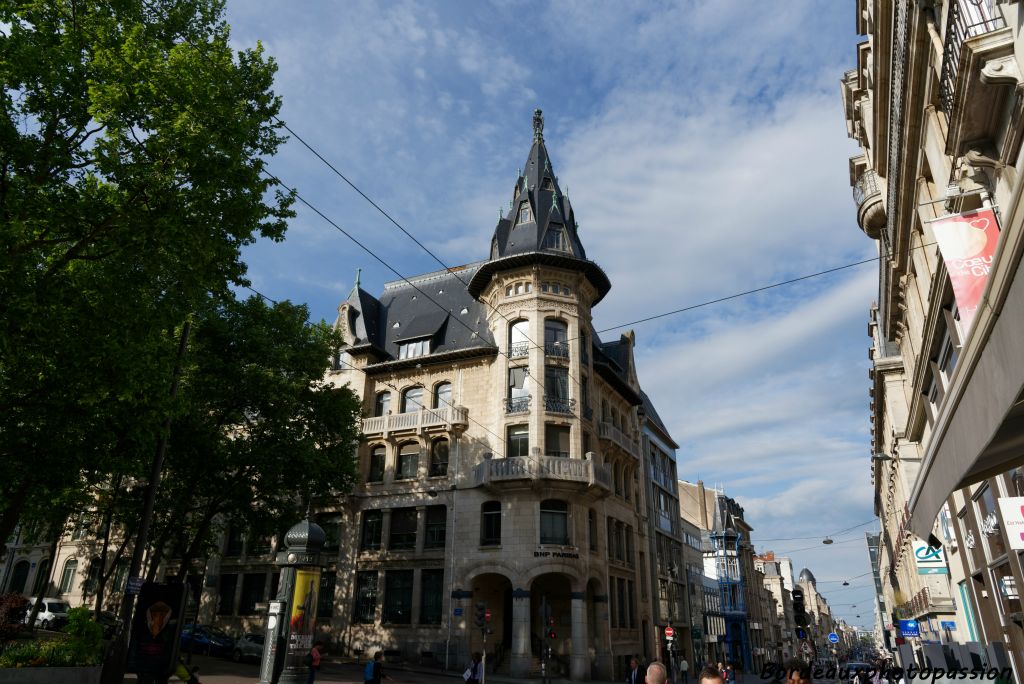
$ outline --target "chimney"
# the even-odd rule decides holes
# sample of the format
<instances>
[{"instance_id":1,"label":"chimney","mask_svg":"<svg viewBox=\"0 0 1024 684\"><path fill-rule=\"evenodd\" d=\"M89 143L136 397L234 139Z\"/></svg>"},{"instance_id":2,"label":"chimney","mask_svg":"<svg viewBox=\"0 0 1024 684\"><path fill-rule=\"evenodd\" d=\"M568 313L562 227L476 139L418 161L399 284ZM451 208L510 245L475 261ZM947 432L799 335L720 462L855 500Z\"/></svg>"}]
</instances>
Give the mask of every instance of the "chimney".
<instances>
[{"instance_id":1,"label":"chimney","mask_svg":"<svg viewBox=\"0 0 1024 684\"><path fill-rule=\"evenodd\" d=\"M701 528L705 530L710 529L708 523L706 504L705 489L704 484L702 480L698 480L697 484L698 492L698 498L700 509Z\"/></svg>"}]
</instances>

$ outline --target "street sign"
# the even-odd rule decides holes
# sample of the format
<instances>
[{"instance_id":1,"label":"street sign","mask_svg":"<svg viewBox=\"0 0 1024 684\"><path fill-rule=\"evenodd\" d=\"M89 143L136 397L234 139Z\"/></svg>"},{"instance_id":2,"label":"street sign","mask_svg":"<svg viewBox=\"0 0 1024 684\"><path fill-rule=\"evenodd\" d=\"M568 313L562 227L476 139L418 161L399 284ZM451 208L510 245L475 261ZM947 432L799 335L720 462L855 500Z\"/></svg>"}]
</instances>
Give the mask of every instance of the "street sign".
<instances>
[{"instance_id":1,"label":"street sign","mask_svg":"<svg viewBox=\"0 0 1024 684\"><path fill-rule=\"evenodd\" d=\"M919 637L920 635L918 622L915 620L899 620L899 629L903 637Z\"/></svg>"},{"instance_id":2,"label":"street sign","mask_svg":"<svg viewBox=\"0 0 1024 684\"><path fill-rule=\"evenodd\" d=\"M831 632L828 636L828 640L832 643L834 644L839 642L839 637L835 632Z\"/></svg>"},{"instance_id":3,"label":"street sign","mask_svg":"<svg viewBox=\"0 0 1024 684\"><path fill-rule=\"evenodd\" d=\"M956 625L955 621L940 621L941 629L956 630Z\"/></svg>"},{"instance_id":4,"label":"street sign","mask_svg":"<svg viewBox=\"0 0 1024 684\"><path fill-rule=\"evenodd\" d=\"M462 616L463 614L463 608L459 607L455 607L453 612L454 616Z\"/></svg>"},{"instance_id":5,"label":"street sign","mask_svg":"<svg viewBox=\"0 0 1024 684\"><path fill-rule=\"evenodd\" d=\"M672 639L674 636L674 630L671 626L667 626L664 630L665 637L668 639Z\"/></svg>"},{"instance_id":6,"label":"street sign","mask_svg":"<svg viewBox=\"0 0 1024 684\"><path fill-rule=\"evenodd\" d=\"M145 578L137 576L128 577L126 593L128 595L137 595L141 589Z\"/></svg>"}]
</instances>

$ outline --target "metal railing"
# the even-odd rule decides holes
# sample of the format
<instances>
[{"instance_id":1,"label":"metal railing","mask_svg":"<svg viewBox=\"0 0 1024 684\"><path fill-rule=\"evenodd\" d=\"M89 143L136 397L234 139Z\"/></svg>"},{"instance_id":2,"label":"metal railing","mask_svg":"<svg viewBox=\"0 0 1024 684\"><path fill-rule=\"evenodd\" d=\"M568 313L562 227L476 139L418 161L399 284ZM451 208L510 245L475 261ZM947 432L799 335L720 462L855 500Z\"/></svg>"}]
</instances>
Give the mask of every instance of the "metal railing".
<instances>
[{"instance_id":1,"label":"metal railing","mask_svg":"<svg viewBox=\"0 0 1024 684\"><path fill-rule=\"evenodd\" d=\"M878 185L878 174L872 169L867 169L858 177L853 187L853 198L858 209L864 204L865 200L880 193Z\"/></svg>"},{"instance_id":2,"label":"metal railing","mask_svg":"<svg viewBox=\"0 0 1024 684\"><path fill-rule=\"evenodd\" d=\"M504 403L505 414L511 414L524 413L528 412L532 398L532 396L528 395L524 397L505 398Z\"/></svg>"},{"instance_id":3,"label":"metal railing","mask_svg":"<svg viewBox=\"0 0 1024 684\"><path fill-rule=\"evenodd\" d=\"M983 16L987 11L979 6L974 16L962 6L964 0L951 0L948 8L939 95L940 105L949 122L954 118L956 104L955 100L956 82L959 74L960 58L964 42L972 38L1004 28L1006 24L1001 16L989 17Z\"/></svg>"},{"instance_id":4,"label":"metal railing","mask_svg":"<svg viewBox=\"0 0 1024 684\"><path fill-rule=\"evenodd\" d=\"M530 346L530 342L518 342L510 344L508 356L510 358L519 358L528 356Z\"/></svg>"},{"instance_id":5,"label":"metal railing","mask_svg":"<svg viewBox=\"0 0 1024 684\"><path fill-rule=\"evenodd\" d=\"M545 395L543 399L546 412L573 414L577 400L563 397L551 397Z\"/></svg>"},{"instance_id":6,"label":"metal railing","mask_svg":"<svg viewBox=\"0 0 1024 684\"><path fill-rule=\"evenodd\" d=\"M615 443L630 454L637 454L639 449L638 440L634 437L628 435L611 423L606 421L602 421L598 423L599 438L609 440Z\"/></svg>"},{"instance_id":7,"label":"metal railing","mask_svg":"<svg viewBox=\"0 0 1024 684\"><path fill-rule=\"evenodd\" d=\"M561 342L546 342L544 346L545 356L551 357L569 359L569 347L567 343Z\"/></svg>"},{"instance_id":8,"label":"metal railing","mask_svg":"<svg viewBox=\"0 0 1024 684\"><path fill-rule=\"evenodd\" d=\"M415 430L433 427L443 427L457 425L468 426L468 409L459 405L433 409L423 408L417 411L365 418L361 422L361 433L366 434L386 433L403 430Z\"/></svg>"}]
</instances>

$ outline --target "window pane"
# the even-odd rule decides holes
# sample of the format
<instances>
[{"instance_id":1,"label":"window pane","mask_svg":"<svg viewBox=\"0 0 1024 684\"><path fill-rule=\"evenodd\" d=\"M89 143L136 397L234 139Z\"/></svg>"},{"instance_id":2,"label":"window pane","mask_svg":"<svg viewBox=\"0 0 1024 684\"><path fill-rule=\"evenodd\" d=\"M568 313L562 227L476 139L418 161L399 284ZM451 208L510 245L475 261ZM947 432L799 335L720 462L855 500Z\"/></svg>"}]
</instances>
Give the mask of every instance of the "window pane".
<instances>
[{"instance_id":1,"label":"window pane","mask_svg":"<svg viewBox=\"0 0 1024 684\"><path fill-rule=\"evenodd\" d=\"M555 425L547 424L545 432L545 447L547 456L560 457L569 458L570 427L566 426Z\"/></svg>"},{"instance_id":2,"label":"window pane","mask_svg":"<svg viewBox=\"0 0 1024 684\"><path fill-rule=\"evenodd\" d=\"M420 624L441 624L444 590L443 569L424 569L421 575L421 599Z\"/></svg>"},{"instance_id":3,"label":"window pane","mask_svg":"<svg viewBox=\"0 0 1024 684\"><path fill-rule=\"evenodd\" d=\"M387 415L390 409L390 400L391 396L390 392L383 392L378 394L375 401L374 416L382 416Z\"/></svg>"},{"instance_id":4,"label":"window pane","mask_svg":"<svg viewBox=\"0 0 1024 684\"><path fill-rule=\"evenodd\" d=\"M436 387L434 402L434 408L446 408L451 406L452 394L452 385L449 383L442 383Z\"/></svg>"},{"instance_id":5,"label":"window pane","mask_svg":"<svg viewBox=\"0 0 1024 684\"><path fill-rule=\"evenodd\" d=\"M424 548L445 548L447 515L446 506L442 505L426 507L426 518Z\"/></svg>"},{"instance_id":6,"label":"window pane","mask_svg":"<svg viewBox=\"0 0 1024 684\"><path fill-rule=\"evenodd\" d=\"M411 624L411 610L413 583L413 570L391 570L385 572L385 596L383 622L395 624Z\"/></svg>"},{"instance_id":7,"label":"window pane","mask_svg":"<svg viewBox=\"0 0 1024 684\"><path fill-rule=\"evenodd\" d=\"M379 510L368 510L363 512L361 543L361 550L377 550L381 548L381 541L383 512Z\"/></svg>"},{"instance_id":8,"label":"window pane","mask_svg":"<svg viewBox=\"0 0 1024 684\"><path fill-rule=\"evenodd\" d=\"M416 543L417 512L415 508L393 509L391 516L391 523L389 543L389 550L408 550L415 549Z\"/></svg>"},{"instance_id":9,"label":"window pane","mask_svg":"<svg viewBox=\"0 0 1024 684\"><path fill-rule=\"evenodd\" d=\"M564 501L552 500L546 500L541 503L540 518L540 544L553 544L568 545L567 505Z\"/></svg>"},{"instance_id":10,"label":"window pane","mask_svg":"<svg viewBox=\"0 0 1024 684\"><path fill-rule=\"evenodd\" d=\"M422 405L423 387L415 387L405 391L402 398L401 412L405 413L417 411L421 409Z\"/></svg>"},{"instance_id":11,"label":"window pane","mask_svg":"<svg viewBox=\"0 0 1024 684\"><path fill-rule=\"evenodd\" d=\"M378 572L374 571L357 571L353 622L364 624L371 624L375 621L376 613L378 585Z\"/></svg>"},{"instance_id":12,"label":"window pane","mask_svg":"<svg viewBox=\"0 0 1024 684\"><path fill-rule=\"evenodd\" d=\"M220 576L219 591L219 596L217 612L218 615L230 615L234 614L234 605L235 593L237 585L237 574L223 574Z\"/></svg>"},{"instance_id":13,"label":"window pane","mask_svg":"<svg viewBox=\"0 0 1024 684\"><path fill-rule=\"evenodd\" d=\"M336 571L325 571L321 573L320 588L318 595L317 617L330 618L333 614L335 594L336 576Z\"/></svg>"},{"instance_id":14,"label":"window pane","mask_svg":"<svg viewBox=\"0 0 1024 684\"><path fill-rule=\"evenodd\" d=\"M430 468L429 475L432 477L443 476L447 475L449 458L449 443L447 439L438 439L432 444Z\"/></svg>"},{"instance_id":15,"label":"window pane","mask_svg":"<svg viewBox=\"0 0 1024 684\"><path fill-rule=\"evenodd\" d=\"M419 460L419 445L415 443L408 443L401 446L396 470L395 479L414 479L417 475Z\"/></svg>"},{"instance_id":16,"label":"window pane","mask_svg":"<svg viewBox=\"0 0 1024 684\"><path fill-rule=\"evenodd\" d=\"M501 541L501 504L497 501L491 501L483 503L481 511L481 539L480 544L484 546L495 545L500 545Z\"/></svg>"},{"instance_id":17,"label":"window pane","mask_svg":"<svg viewBox=\"0 0 1024 684\"><path fill-rule=\"evenodd\" d=\"M513 399L526 397L528 394L526 387L526 380L528 376L528 369L525 367L514 367L509 369L509 398Z\"/></svg>"},{"instance_id":18,"label":"window pane","mask_svg":"<svg viewBox=\"0 0 1024 684\"><path fill-rule=\"evenodd\" d=\"M367 480L369 482L379 482L383 481L385 464L385 447L375 447L370 453L369 470Z\"/></svg>"},{"instance_id":19,"label":"window pane","mask_svg":"<svg viewBox=\"0 0 1024 684\"><path fill-rule=\"evenodd\" d=\"M545 374L544 389L546 397L564 400L569 399L568 384L568 369L560 367L548 366L545 369Z\"/></svg>"},{"instance_id":20,"label":"window pane","mask_svg":"<svg viewBox=\"0 0 1024 684\"><path fill-rule=\"evenodd\" d=\"M508 428L508 448L506 452L506 457L524 457L528 456L529 448L529 434L528 427L524 426L513 426Z\"/></svg>"},{"instance_id":21,"label":"window pane","mask_svg":"<svg viewBox=\"0 0 1024 684\"><path fill-rule=\"evenodd\" d=\"M243 577L242 593L238 615L252 615L256 614L256 604L264 601L264 589L266 581L266 573L246 573Z\"/></svg>"}]
</instances>

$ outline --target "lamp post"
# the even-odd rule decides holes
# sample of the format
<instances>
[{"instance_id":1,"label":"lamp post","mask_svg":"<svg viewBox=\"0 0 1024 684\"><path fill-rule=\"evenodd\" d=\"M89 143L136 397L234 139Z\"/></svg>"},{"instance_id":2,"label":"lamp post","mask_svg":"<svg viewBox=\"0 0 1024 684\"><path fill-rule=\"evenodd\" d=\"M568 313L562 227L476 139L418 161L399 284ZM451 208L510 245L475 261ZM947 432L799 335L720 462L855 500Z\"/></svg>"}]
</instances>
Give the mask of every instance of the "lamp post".
<instances>
[{"instance_id":1,"label":"lamp post","mask_svg":"<svg viewBox=\"0 0 1024 684\"><path fill-rule=\"evenodd\" d=\"M307 519L293 526L285 535L284 542L286 549L278 553L274 563L281 568L278 595L270 602L265 627L264 651L261 661L260 684L295 683L306 681L308 668L303 661L315 641L316 616L322 564L319 554L327 538L322 528L309 520L307 511Z\"/></svg>"}]
</instances>

